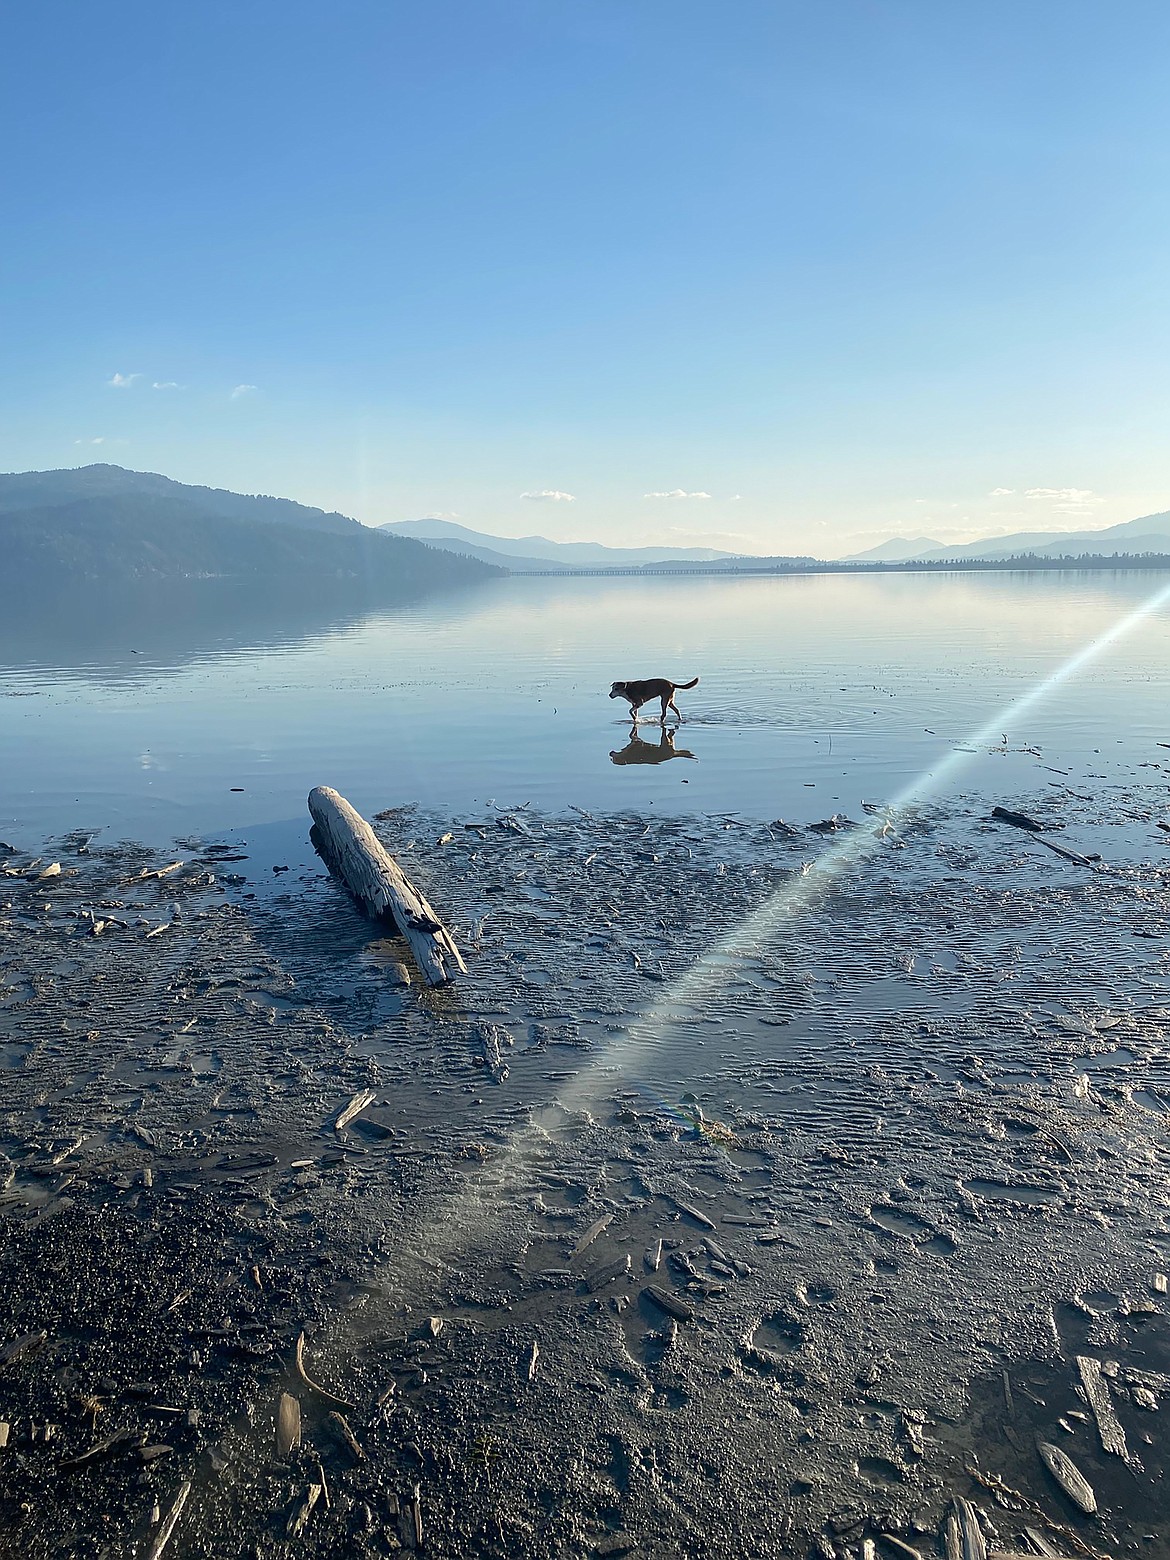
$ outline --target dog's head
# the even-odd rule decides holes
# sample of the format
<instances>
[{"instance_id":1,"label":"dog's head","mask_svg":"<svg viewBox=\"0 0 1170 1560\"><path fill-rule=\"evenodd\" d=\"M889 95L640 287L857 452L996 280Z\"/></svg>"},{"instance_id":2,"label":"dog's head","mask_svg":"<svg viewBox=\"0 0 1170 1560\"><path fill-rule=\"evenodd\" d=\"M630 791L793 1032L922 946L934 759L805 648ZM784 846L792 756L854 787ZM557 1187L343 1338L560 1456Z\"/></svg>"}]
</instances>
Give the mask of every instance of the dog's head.
<instances>
[{"instance_id":1,"label":"dog's head","mask_svg":"<svg viewBox=\"0 0 1170 1560\"><path fill-rule=\"evenodd\" d=\"M614 681L611 686L609 697L613 698L625 696L626 683L623 681Z\"/></svg>"}]
</instances>

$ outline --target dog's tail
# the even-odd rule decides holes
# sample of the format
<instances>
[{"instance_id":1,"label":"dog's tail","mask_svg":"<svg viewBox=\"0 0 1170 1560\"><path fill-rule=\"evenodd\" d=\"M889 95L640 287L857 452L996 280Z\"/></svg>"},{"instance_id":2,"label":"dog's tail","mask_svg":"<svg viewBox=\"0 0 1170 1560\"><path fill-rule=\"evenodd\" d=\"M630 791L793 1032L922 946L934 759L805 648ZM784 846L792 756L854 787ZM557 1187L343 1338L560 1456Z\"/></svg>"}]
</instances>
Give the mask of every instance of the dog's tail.
<instances>
[{"instance_id":1,"label":"dog's tail","mask_svg":"<svg viewBox=\"0 0 1170 1560\"><path fill-rule=\"evenodd\" d=\"M694 687L698 684L700 679L698 675L688 682L673 683L674 689L690 689Z\"/></svg>"}]
</instances>

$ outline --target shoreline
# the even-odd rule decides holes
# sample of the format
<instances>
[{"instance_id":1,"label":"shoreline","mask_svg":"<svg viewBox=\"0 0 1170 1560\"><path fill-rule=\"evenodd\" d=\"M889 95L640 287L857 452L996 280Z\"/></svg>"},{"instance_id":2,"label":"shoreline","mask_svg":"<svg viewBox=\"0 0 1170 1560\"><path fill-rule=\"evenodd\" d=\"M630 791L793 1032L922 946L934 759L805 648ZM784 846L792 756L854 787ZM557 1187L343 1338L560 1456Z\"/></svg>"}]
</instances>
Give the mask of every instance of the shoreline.
<instances>
[{"instance_id":1,"label":"shoreline","mask_svg":"<svg viewBox=\"0 0 1170 1560\"><path fill-rule=\"evenodd\" d=\"M831 840L697 818L520 814L503 827L402 807L377 825L454 929L472 974L438 993L400 984L403 947L359 917L321 868L292 872L249 902L253 865L207 849L159 879L160 854L63 840L58 877L6 857L0 1044L5 1064L5 1348L41 1333L0 1366L0 1415L19 1454L0 1503L20 1555L48 1555L83 1482L116 1545L191 1480L177 1539L183 1554L217 1556L279 1541L321 1483L296 1545L306 1557L412 1548L419 1510L427 1554L853 1554L862 1537L890 1533L927 1554L953 1495L981 1504L1009 1549L1026 1522L963 1470L972 1457L1098 1550L1165 1527L1160 1417L1137 1399L1170 1388L1170 1331L1156 1276L1170 1260L1163 1198L1170 1104L1164 964L1170 909L1162 868L1114 850L1108 870L1082 870L954 801L906 816L865 865L808 898L767 945L740 948L703 996L682 978L773 891L796 892ZM1076 1353L1098 1358L1143 1473L1103 1454L1076 1398ZM1060 1441L1098 1491L1104 1523L1076 1516L1035 1457L1037 1433ZM280 1455L274 1425L282 1392L300 1403L302 1446ZM67 1479L60 1467L120 1430L129 1438ZM364 1088L376 1102L338 1133L337 1111ZM304 1330L307 1374L347 1407L304 1385L293 1358ZM494 1036L508 1073L497 1083L484 1065ZM96 1426L76 1404L101 1400Z\"/></svg>"},{"instance_id":2,"label":"shoreline","mask_svg":"<svg viewBox=\"0 0 1170 1560\"><path fill-rule=\"evenodd\" d=\"M507 577L535 578L598 577L768 577L837 574L928 574L1001 572L1020 573L1067 572L1075 573L1170 572L1170 554L1115 555L1051 558L1029 554L1002 560L927 560L902 563L819 560L798 563L780 560L770 565L763 559L758 566L746 560L743 565L694 564L576 567L500 570Z\"/></svg>"}]
</instances>

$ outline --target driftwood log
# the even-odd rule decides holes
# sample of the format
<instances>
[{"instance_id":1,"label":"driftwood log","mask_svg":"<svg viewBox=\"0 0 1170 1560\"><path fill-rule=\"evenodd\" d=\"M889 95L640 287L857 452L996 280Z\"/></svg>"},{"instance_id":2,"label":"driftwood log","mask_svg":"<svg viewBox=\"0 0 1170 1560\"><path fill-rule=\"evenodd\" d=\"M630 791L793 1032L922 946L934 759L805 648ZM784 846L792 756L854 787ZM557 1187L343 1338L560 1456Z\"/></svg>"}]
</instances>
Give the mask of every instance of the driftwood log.
<instances>
[{"instance_id":1,"label":"driftwood log","mask_svg":"<svg viewBox=\"0 0 1170 1560\"><path fill-rule=\"evenodd\" d=\"M455 972L467 974L466 966L447 928L440 922L424 895L410 883L376 836L370 824L334 789L322 785L310 792L307 805L314 820L313 843L325 861L367 913L377 918L390 916L407 942L428 984L436 986L451 982Z\"/></svg>"}]
</instances>

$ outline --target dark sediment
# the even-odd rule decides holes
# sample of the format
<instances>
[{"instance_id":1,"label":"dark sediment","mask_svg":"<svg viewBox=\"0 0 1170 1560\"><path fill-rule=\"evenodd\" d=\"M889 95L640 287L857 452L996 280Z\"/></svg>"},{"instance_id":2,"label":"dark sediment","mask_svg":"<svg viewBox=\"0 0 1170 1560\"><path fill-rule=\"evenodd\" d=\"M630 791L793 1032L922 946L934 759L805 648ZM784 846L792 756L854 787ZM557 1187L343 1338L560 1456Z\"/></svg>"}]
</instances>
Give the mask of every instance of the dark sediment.
<instances>
[{"instance_id":1,"label":"dark sediment","mask_svg":"<svg viewBox=\"0 0 1170 1560\"><path fill-rule=\"evenodd\" d=\"M1135 854L1089 870L1047 854L1020 832L922 813L879 841L872 818L843 840L715 820L435 818L406 810L379 827L460 938L472 975L438 993L400 984L403 948L360 919L322 872L293 873L259 894L241 864L190 848L173 874L131 881L159 859L67 840L36 867L18 853L0 864L1 1161L0 1553L32 1557L142 1554L186 1481L192 1482L167 1554L351 1556L418 1547L430 1555L860 1555L862 1538L892 1534L929 1555L952 1496L973 1500L996 1548L1024 1549L1032 1525L1062 1553L1170 1553L1162 1406L1170 1389L1165 1191L1170 1103L1164 874ZM1095 1488L1100 1517L1086 1518L1062 1495L1036 1454L1036 1437L1059 1444ZM1130 1456L1105 1453L1075 1359L1096 1359ZM301 1442L281 1454L275 1425L283 1392L300 1405ZM363 1088L376 1100L339 1133L337 1112ZM774 925L735 930L776 893Z\"/></svg>"}]
</instances>

